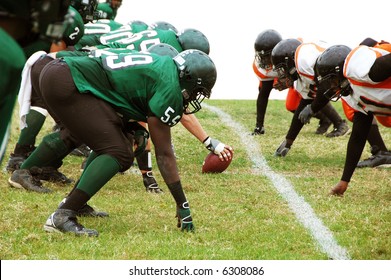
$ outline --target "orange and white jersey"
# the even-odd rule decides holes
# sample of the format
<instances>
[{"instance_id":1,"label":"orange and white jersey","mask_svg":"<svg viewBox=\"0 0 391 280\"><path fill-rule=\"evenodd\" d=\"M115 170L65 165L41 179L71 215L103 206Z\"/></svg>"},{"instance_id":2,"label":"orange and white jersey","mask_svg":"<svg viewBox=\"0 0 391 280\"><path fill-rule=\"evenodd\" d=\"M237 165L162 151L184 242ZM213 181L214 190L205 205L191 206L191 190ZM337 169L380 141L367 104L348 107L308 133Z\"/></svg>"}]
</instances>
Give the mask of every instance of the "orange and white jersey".
<instances>
[{"instance_id":1,"label":"orange and white jersey","mask_svg":"<svg viewBox=\"0 0 391 280\"><path fill-rule=\"evenodd\" d=\"M260 82L261 81L271 81L278 77L277 72L276 73L273 69L267 70L265 69L260 67L257 62L256 59L254 59L253 64L253 70Z\"/></svg>"},{"instance_id":2,"label":"orange and white jersey","mask_svg":"<svg viewBox=\"0 0 391 280\"><path fill-rule=\"evenodd\" d=\"M313 92L310 91L310 86L315 85L314 76L314 67L317 57L329 46L323 42L317 42L315 43L303 43L296 48L295 57L295 63L297 72L299 76L294 85L295 89L299 92L303 99L312 99L315 97Z\"/></svg>"},{"instance_id":3,"label":"orange and white jersey","mask_svg":"<svg viewBox=\"0 0 391 280\"><path fill-rule=\"evenodd\" d=\"M348 104L354 109L364 113L371 112L376 115L391 116L391 77L381 82L375 82L370 79L369 74L371 68L377 58L390 53L389 51L383 49L364 46L359 46L350 52L345 61L344 68L344 76L348 79L353 90L353 93L346 97L343 97Z\"/></svg>"}]
</instances>

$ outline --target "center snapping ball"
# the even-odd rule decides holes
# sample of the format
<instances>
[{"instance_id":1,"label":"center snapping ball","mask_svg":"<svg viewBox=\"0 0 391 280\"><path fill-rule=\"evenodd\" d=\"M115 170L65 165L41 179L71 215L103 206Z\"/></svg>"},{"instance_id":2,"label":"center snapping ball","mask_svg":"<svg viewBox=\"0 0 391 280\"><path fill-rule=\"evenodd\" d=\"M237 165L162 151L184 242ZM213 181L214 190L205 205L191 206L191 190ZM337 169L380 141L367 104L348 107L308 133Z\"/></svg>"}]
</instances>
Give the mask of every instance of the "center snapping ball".
<instances>
[{"instance_id":1,"label":"center snapping ball","mask_svg":"<svg viewBox=\"0 0 391 280\"><path fill-rule=\"evenodd\" d=\"M231 153L231 157L227 162L226 160L222 161L220 160L218 155L217 155L212 152L210 152L206 157L203 163L202 168L202 173L221 173L226 170L231 163L233 157L233 153Z\"/></svg>"}]
</instances>

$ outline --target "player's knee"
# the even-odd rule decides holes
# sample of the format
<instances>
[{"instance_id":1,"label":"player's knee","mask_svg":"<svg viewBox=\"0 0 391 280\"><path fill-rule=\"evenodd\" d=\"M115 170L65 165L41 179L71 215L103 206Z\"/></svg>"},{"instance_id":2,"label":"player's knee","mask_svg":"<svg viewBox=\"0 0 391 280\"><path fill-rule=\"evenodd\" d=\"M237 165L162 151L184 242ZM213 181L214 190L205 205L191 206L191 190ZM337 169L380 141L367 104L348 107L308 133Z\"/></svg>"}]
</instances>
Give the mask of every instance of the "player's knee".
<instances>
[{"instance_id":1,"label":"player's knee","mask_svg":"<svg viewBox=\"0 0 391 280\"><path fill-rule=\"evenodd\" d=\"M130 147L126 147L126 148L119 149L110 154L116 158L121 167L121 170L119 171L123 172L130 168L133 163L134 159L134 154Z\"/></svg>"}]
</instances>

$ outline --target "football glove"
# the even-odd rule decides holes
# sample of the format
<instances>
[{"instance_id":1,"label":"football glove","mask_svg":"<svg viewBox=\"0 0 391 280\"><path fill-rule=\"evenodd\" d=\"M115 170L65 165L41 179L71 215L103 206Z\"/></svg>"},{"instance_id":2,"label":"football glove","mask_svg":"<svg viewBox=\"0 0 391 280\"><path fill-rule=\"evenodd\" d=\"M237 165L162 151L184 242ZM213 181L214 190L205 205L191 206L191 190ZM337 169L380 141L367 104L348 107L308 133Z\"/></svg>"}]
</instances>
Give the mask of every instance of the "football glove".
<instances>
[{"instance_id":1,"label":"football glove","mask_svg":"<svg viewBox=\"0 0 391 280\"><path fill-rule=\"evenodd\" d=\"M286 140L284 140L280 145L275 152L274 156L279 157L284 157L286 156L290 149L286 147Z\"/></svg>"},{"instance_id":2,"label":"football glove","mask_svg":"<svg viewBox=\"0 0 391 280\"><path fill-rule=\"evenodd\" d=\"M126 126L126 130L127 132L132 134L134 138L134 143L137 147L134 151L134 153L135 157L139 156L145 149L147 145L149 137L149 132L141 125L137 122L128 122Z\"/></svg>"},{"instance_id":3,"label":"football glove","mask_svg":"<svg viewBox=\"0 0 391 280\"><path fill-rule=\"evenodd\" d=\"M176 213L177 221L177 227L182 229L180 230L182 231L193 232L195 231L195 227L193 223L192 219L188 202L186 200L186 202L181 205L183 206L177 206L177 215Z\"/></svg>"},{"instance_id":4,"label":"football glove","mask_svg":"<svg viewBox=\"0 0 391 280\"><path fill-rule=\"evenodd\" d=\"M314 116L314 113L311 108L311 104L308 104L300 113L298 117L300 121L304 124L308 124L310 123L310 119Z\"/></svg>"},{"instance_id":5,"label":"football glove","mask_svg":"<svg viewBox=\"0 0 391 280\"><path fill-rule=\"evenodd\" d=\"M221 143L219 140L215 139L212 138L208 136L203 142L203 143L208 150L213 152L218 155L224 150L225 146L225 144Z\"/></svg>"}]
</instances>

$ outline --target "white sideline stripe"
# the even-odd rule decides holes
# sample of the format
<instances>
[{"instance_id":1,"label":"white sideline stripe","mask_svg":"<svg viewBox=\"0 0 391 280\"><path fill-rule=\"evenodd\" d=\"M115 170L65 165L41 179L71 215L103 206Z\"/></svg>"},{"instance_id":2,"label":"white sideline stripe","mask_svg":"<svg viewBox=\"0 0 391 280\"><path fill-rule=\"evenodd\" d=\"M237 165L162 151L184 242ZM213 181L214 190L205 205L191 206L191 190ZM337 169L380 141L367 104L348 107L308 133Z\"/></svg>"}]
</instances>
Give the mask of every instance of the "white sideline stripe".
<instances>
[{"instance_id":1,"label":"white sideline stripe","mask_svg":"<svg viewBox=\"0 0 391 280\"><path fill-rule=\"evenodd\" d=\"M321 249L330 259L339 260L346 260L350 259L349 255L346 249L338 245L331 232L316 215L310 205L305 201L303 197L297 194L289 181L283 176L273 171L268 165L265 159L260 152L260 148L248 131L244 129L241 125L233 120L230 115L218 108L203 103L201 106L217 114L224 124L234 129L240 138L241 142L245 144L247 153L254 165L254 170L256 174L260 174L266 176L281 195L287 202L290 208L304 227L308 229L313 237L318 243L320 245Z\"/></svg>"}]
</instances>

